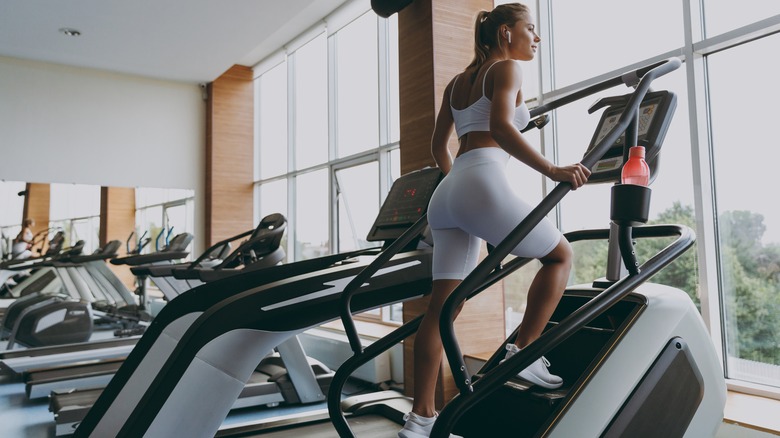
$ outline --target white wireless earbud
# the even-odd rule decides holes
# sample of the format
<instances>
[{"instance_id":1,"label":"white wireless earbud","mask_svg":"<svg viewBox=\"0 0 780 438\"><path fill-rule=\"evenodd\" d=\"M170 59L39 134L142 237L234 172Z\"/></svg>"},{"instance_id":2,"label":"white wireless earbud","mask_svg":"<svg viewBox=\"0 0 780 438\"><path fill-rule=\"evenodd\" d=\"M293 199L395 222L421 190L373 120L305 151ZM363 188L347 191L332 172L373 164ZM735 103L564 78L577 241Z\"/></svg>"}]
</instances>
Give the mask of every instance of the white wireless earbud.
<instances>
[{"instance_id":1,"label":"white wireless earbud","mask_svg":"<svg viewBox=\"0 0 780 438\"><path fill-rule=\"evenodd\" d=\"M506 31L505 33L507 40L508 44L511 44L511 35L509 31Z\"/></svg>"}]
</instances>

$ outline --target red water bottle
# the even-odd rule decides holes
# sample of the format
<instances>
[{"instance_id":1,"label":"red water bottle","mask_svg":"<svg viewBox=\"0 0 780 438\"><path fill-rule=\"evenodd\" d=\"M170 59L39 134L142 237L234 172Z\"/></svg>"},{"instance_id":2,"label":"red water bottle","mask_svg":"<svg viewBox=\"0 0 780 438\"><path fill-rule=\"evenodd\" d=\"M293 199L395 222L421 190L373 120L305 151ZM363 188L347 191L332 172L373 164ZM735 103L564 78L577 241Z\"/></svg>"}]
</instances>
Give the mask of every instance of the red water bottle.
<instances>
[{"instance_id":1,"label":"red water bottle","mask_svg":"<svg viewBox=\"0 0 780 438\"><path fill-rule=\"evenodd\" d=\"M645 148L642 146L634 146L629 149L629 158L622 168L621 181L624 184L630 184L644 186L648 186L649 182L650 172L649 167L644 158L645 156Z\"/></svg>"}]
</instances>

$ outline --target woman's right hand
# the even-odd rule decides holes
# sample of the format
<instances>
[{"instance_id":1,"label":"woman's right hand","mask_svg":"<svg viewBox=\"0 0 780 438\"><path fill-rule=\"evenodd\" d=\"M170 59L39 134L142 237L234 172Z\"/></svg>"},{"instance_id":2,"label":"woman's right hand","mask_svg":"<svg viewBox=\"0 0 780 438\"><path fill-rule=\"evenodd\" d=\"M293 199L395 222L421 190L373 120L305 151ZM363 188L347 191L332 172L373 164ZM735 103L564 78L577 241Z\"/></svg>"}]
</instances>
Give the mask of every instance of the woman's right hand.
<instances>
[{"instance_id":1,"label":"woman's right hand","mask_svg":"<svg viewBox=\"0 0 780 438\"><path fill-rule=\"evenodd\" d=\"M553 180L557 182L567 182L571 184L573 190L575 190L586 183L591 173L589 169L580 163L566 166L555 166L549 176Z\"/></svg>"}]
</instances>

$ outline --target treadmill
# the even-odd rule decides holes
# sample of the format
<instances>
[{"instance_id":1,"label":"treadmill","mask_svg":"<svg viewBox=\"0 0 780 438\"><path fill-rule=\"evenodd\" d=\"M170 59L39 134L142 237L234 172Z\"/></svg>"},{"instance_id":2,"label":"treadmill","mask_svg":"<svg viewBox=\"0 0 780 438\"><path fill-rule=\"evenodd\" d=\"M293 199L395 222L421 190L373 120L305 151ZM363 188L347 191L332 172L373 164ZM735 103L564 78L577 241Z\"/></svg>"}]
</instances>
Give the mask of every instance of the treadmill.
<instances>
[{"instance_id":1,"label":"treadmill","mask_svg":"<svg viewBox=\"0 0 780 438\"><path fill-rule=\"evenodd\" d=\"M105 386L137 340L139 336L134 336L131 343L117 340L115 347L110 350L95 350L85 356L95 360L84 362L84 353L78 353L79 361L66 361L62 349L58 349L56 355L44 358L46 362L20 355L16 358L0 356L0 365L9 373L22 376L26 386L26 391L29 398L47 397L52 390L58 390L90 387L95 388ZM165 257L156 256L152 258L140 257L122 263L131 265L131 269L149 270L153 267L164 268L171 266L201 266L200 261L215 253L222 253L231 246L227 242L252 234L259 238L247 241L229 257L242 263L253 263L263 259L262 255L269 253L276 253L280 250L279 245L284 228L285 218L280 215L274 215L276 221L272 222L265 220L260 223L256 229L243 233L212 246L196 262L184 264L170 264L161 266L157 264L167 261ZM99 289L88 276L83 279L87 291ZM105 253L111 250L113 255L120 244L117 240L111 248L95 253ZM90 257L71 260L78 266L82 263L91 261ZM264 240L258 244L261 236L270 235L274 237L273 241ZM105 348L113 347L111 340L99 343ZM75 344L67 352L78 350L83 344ZM243 256L256 251L261 257ZM153 262L149 265L137 264L144 260ZM69 271L74 271L67 263L57 267L70 267ZM176 237L168 248L178 248L174 244ZM44 351L39 356L46 356ZM174 257L181 254L177 252Z\"/></svg>"},{"instance_id":2,"label":"treadmill","mask_svg":"<svg viewBox=\"0 0 780 438\"><path fill-rule=\"evenodd\" d=\"M266 268L280 263L286 255L284 249L280 247L286 227L286 219L282 214L274 213L264 217L255 229L232 237L214 244L197 259L190 263L159 265L151 264L133 265L130 270L136 275L149 277L161 290L168 301L186 291L210 281L214 281L241 272ZM247 237L234 252L230 251L231 243Z\"/></svg>"},{"instance_id":3,"label":"treadmill","mask_svg":"<svg viewBox=\"0 0 780 438\"><path fill-rule=\"evenodd\" d=\"M431 248L419 240L426 224L425 215L429 198L441 177L439 169L427 169L402 176L394 183L369 236L370 241L385 241L383 251L367 250L368 255L347 258L341 254L323 257L336 262L325 269L317 268L323 263L316 259L272 267L266 270L238 274L197 288L181 296L165 307L75 431L76 436L134 436L147 434L159 436L181 435L190 436L213 435L237 399L262 353L303 331L339 317L338 296L347 287L360 287L354 306L361 311L423 296L430 292ZM269 275L278 275L273 283L263 283ZM207 398L208 404L198 402Z\"/></svg>"},{"instance_id":4,"label":"treadmill","mask_svg":"<svg viewBox=\"0 0 780 438\"><path fill-rule=\"evenodd\" d=\"M471 437L495 436L544 437L599 436L603 437L714 436L722 421L727 389L718 357L699 312L686 293L668 286L648 283L649 278L693 246L694 231L682 225L639 226L648 221L650 188L619 183L612 187L611 229L575 231L566 235L568 241L609 240L610 246L607 275L591 284L568 286L543 335L504 363L504 341L481 370L468 370L455 337L453 322L458 306L483 290L495 275L529 261L518 257L500 266L505 257L572 187L562 182L472 272L447 299L441 314L440 326L444 349L460 393L442 408L430 437L448 437L450 433ZM633 93L599 100L588 112L605 108L582 163L594 171L588 183L619 181L622 164L627 160L628 147L638 144L646 147L653 178L658 171L658 152L676 106L676 97L668 91L649 91L650 83L657 77L679 68L681 61L675 57L596 85L532 110L533 116L622 83L637 88ZM364 350L354 345L355 356L340 367L331 385L328 402L331 421L341 437L356 436L343 412L349 400L340 403L338 395L343 382L358 366L415 332L422 318L417 318ZM562 376L565 385L552 391L538 388L516 377L517 373L543 355L552 360L551 373ZM670 244L641 265L634 254L634 241L649 238L673 238Z\"/></svg>"}]
</instances>

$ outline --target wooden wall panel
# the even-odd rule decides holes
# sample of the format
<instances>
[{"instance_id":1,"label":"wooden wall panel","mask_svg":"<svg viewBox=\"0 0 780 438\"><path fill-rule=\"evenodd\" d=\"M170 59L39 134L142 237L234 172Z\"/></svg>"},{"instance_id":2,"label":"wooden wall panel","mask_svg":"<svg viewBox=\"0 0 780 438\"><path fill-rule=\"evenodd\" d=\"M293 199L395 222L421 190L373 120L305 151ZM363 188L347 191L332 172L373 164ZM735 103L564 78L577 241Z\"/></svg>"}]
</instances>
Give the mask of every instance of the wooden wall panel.
<instances>
[{"instance_id":1,"label":"wooden wall panel","mask_svg":"<svg viewBox=\"0 0 780 438\"><path fill-rule=\"evenodd\" d=\"M252 228L253 224L253 207L254 101L254 90L252 69L244 66L234 66L209 85L209 98L207 114L206 205L206 230L205 246L207 247L216 242Z\"/></svg>"},{"instance_id":2,"label":"wooden wall panel","mask_svg":"<svg viewBox=\"0 0 780 438\"><path fill-rule=\"evenodd\" d=\"M403 173L434 165L430 150L430 140L443 93L449 81L469 63L473 56L473 29L477 11L492 9L492 0L418 0L399 13L399 56L401 140L401 168ZM503 285L497 285L481 294L466 305L455 324L457 336L464 354L479 353L498 347L504 338L504 310ZM436 397L439 408L457 392L445 359L441 365ZM414 337L405 341L404 350L405 389L408 395L413 395L413 353ZM407 321L426 311L427 299L404 304L404 320ZM450 148L454 155L457 149L457 138L450 139Z\"/></svg>"},{"instance_id":3,"label":"wooden wall panel","mask_svg":"<svg viewBox=\"0 0 780 438\"><path fill-rule=\"evenodd\" d=\"M118 240L124 244L119 252L120 256L125 254L125 243L130 235L135 229L135 188L101 187L100 222L99 238L101 247L111 240ZM117 266L109 263L109 267L131 291L136 288L135 277L127 266ZM134 247L133 242L130 247Z\"/></svg>"},{"instance_id":4,"label":"wooden wall panel","mask_svg":"<svg viewBox=\"0 0 780 438\"><path fill-rule=\"evenodd\" d=\"M19 223L21 224L25 218L32 218L35 222L35 226L31 228L34 234L40 231L47 229L49 225L50 213L50 184L46 183L27 183L23 209L23 216ZM37 244L35 248L40 248Z\"/></svg>"}]
</instances>

